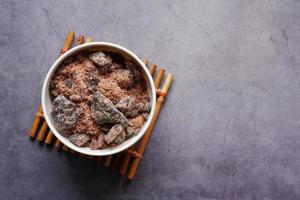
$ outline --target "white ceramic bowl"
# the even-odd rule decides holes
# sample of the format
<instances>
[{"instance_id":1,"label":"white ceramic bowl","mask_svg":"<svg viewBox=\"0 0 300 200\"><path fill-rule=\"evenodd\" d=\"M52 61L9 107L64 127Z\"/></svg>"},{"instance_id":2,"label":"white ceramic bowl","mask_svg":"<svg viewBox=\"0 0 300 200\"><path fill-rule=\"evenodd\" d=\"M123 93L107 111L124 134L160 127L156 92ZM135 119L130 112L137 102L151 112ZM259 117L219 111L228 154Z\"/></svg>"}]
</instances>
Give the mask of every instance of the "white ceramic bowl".
<instances>
[{"instance_id":1,"label":"white ceramic bowl","mask_svg":"<svg viewBox=\"0 0 300 200\"><path fill-rule=\"evenodd\" d=\"M112 43L102 42L93 42L80 45L71 49L57 59L48 72L44 80L42 91L42 107L45 119L49 127L55 136L65 145L71 149L80 153L88 155L97 156L102 156L111 155L122 151L128 148L138 141L142 137L149 126L154 114L156 96L155 87L151 76L148 70L143 62L133 53L127 49L121 46ZM113 52L117 52L123 55L124 57L133 61L139 66L142 72L147 84L148 91L150 98L150 102L152 107L148 119L138 133L134 136L126 140L121 144L114 147L110 147L105 149L96 150L92 150L87 147L78 147L73 144L63 135L60 132L55 126L53 120L51 116L52 105L52 101L50 97L49 87L50 81L56 70L59 66L66 58L79 52L85 51L89 51L104 50Z\"/></svg>"}]
</instances>

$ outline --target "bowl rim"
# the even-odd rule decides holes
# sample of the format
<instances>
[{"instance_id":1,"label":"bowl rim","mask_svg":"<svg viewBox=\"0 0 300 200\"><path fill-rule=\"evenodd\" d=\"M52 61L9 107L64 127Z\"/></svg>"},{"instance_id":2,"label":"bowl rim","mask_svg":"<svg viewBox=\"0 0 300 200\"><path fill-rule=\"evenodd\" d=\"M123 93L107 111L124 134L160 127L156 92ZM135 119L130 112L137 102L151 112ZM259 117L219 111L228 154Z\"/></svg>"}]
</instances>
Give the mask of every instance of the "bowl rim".
<instances>
[{"instance_id":1,"label":"bowl rim","mask_svg":"<svg viewBox=\"0 0 300 200\"><path fill-rule=\"evenodd\" d=\"M71 149L78 152L86 155L97 156L103 156L112 155L123 151L133 145L140 140L145 133L147 129L148 129L153 118L156 105L156 91L153 79L149 71L146 66L141 59L132 52L126 48L120 45L108 42L89 42L91 43L86 43L75 47L69 50L65 53L60 56L52 65L48 71L44 79L43 83L41 96L42 108L44 115L45 120L47 123L50 129L57 138L65 145ZM69 143L65 142L69 138L64 137L55 127L50 120L51 116L48 112L46 108L46 94L49 93L48 86L51 79L55 71L59 66L66 58L74 53L78 53L82 50L88 50L87 48L97 47L98 46L105 46L105 47L118 49L118 50L127 54L136 61L145 73L150 84L149 90L152 95L151 100L152 104L150 113L146 122L142 127L138 133L132 137L127 140L131 141L123 145L121 144L116 146L111 149L107 148L103 150L93 150L75 146L75 145L70 142Z\"/></svg>"}]
</instances>

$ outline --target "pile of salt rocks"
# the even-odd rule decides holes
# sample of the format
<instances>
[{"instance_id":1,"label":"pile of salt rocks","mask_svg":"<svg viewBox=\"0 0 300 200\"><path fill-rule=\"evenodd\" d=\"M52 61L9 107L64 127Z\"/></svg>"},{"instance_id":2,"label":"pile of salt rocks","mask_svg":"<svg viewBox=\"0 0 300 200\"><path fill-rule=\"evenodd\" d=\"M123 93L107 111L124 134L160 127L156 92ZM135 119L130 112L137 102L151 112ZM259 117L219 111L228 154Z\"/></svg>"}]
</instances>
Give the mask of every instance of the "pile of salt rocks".
<instances>
[{"instance_id":1,"label":"pile of salt rocks","mask_svg":"<svg viewBox=\"0 0 300 200\"><path fill-rule=\"evenodd\" d=\"M115 105L111 101L98 91L93 94L91 101L91 110L92 118L100 125L110 124L114 124L106 134L100 134L98 138L97 143L95 148L93 148L93 140L90 146L92 149L97 149L105 146L105 143L108 144L114 143L119 144L123 142L127 136L135 134L138 130L133 128L128 121L127 117L133 117L141 113L149 112L151 108L149 103L145 104L141 102L136 100L134 96L129 96L121 100ZM76 116L75 112L76 108L76 104L71 101L62 95L58 95L53 101L52 110L51 114L57 128L67 133L74 126L76 122ZM70 135L69 140L74 144L79 147L86 146L90 140L89 134L84 133L74 134ZM101 52L98 52L91 55L90 58L91 60L101 67L106 68L111 61L110 58Z\"/></svg>"}]
</instances>

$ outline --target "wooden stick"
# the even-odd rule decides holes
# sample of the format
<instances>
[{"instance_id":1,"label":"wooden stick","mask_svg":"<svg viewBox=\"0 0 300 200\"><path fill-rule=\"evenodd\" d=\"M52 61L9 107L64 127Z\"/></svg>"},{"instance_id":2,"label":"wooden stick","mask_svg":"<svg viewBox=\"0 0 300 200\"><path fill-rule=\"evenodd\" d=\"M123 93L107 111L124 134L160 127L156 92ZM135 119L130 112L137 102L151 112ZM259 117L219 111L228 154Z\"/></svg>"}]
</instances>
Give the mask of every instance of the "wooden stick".
<instances>
[{"instance_id":1,"label":"wooden stick","mask_svg":"<svg viewBox=\"0 0 300 200\"><path fill-rule=\"evenodd\" d=\"M146 66L147 67L148 67L149 61L146 59L144 59L143 62Z\"/></svg>"},{"instance_id":2,"label":"wooden stick","mask_svg":"<svg viewBox=\"0 0 300 200\"><path fill-rule=\"evenodd\" d=\"M131 154L129 152L125 151L121 164L119 172L120 175L124 176L126 172L131 158ZM155 71L157 67L157 65L153 64L151 65L149 70L152 77L154 76ZM128 150L132 151L134 150L134 146L135 145L131 146ZM159 76L163 75L161 71L160 73L161 75ZM144 63L145 63L148 61L146 60ZM157 79L158 75L156 78Z\"/></svg>"},{"instance_id":3,"label":"wooden stick","mask_svg":"<svg viewBox=\"0 0 300 200\"><path fill-rule=\"evenodd\" d=\"M87 37L86 42L84 43L88 43L93 42L93 38L91 37Z\"/></svg>"},{"instance_id":4,"label":"wooden stick","mask_svg":"<svg viewBox=\"0 0 300 200\"><path fill-rule=\"evenodd\" d=\"M162 92L167 94L173 80L173 74L168 74L167 78L162 89Z\"/></svg>"},{"instance_id":5,"label":"wooden stick","mask_svg":"<svg viewBox=\"0 0 300 200\"><path fill-rule=\"evenodd\" d=\"M112 159L112 155L108 155L110 156L106 156L104 162L104 164L102 164L106 167L109 167L110 164Z\"/></svg>"},{"instance_id":6,"label":"wooden stick","mask_svg":"<svg viewBox=\"0 0 300 200\"><path fill-rule=\"evenodd\" d=\"M63 145L59 139L57 137L57 139L55 143L55 147L58 151L62 145Z\"/></svg>"},{"instance_id":7,"label":"wooden stick","mask_svg":"<svg viewBox=\"0 0 300 200\"><path fill-rule=\"evenodd\" d=\"M70 149L65 145L63 145L62 148L64 151L68 151Z\"/></svg>"},{"instance_id":8,"label":"wooden stick","mask_svg":"<svg viewBox=\"0 0 300 200\"><path fill-rule=\"evenodd\" d=\"M166 97L160 96L157 101L156 103L156 107L154 115L149 127L145 133L142 139L139 144L138 148L137 149L137 153L143 155L146 147L148 143L156 122L158 118L161 107ZM128 174L127 178L131 180L132 180L135 174L137 169L140 162L140 160L139 158L135 158L131 167ZM171 74L169 74L163 87L162 90L165 93L167 93L169 88L171 84L173 79L173 75Z\"/></svg>"},{"instance_id":9,"label":"wooden stick","mask_svg":"<svg viewBox=\"0 0 300 200\"><path fill-rule=\"evenodd\" d=\"M40 142L43 142L45 138L47 129L48 127L46 121L44 121L40 130L38 134L38 138L36 139Z\"/></svg>"},{"instance_id":10,"label":"wooden stick","mask_svg":"<svg viewBox=\"0 0 300 200\"><path fill-rule=\"evenodd\" d=\"M155 87L158 88L159 88L159 87L164 75L165 69L161 68L160 68L158 72L157 76L154 82Z\"/></svg>"},{"instance_id":11,"label":"wooden stick","mask_svg":"<svg viewBox=\"0 0 300 200\"><path fill-rule=\"evenodd\" d=\"M73 154L75 154L77 153L73 150L71 148L69 152Z\"/></svg>"},{"instance_id":12,"label":"wooden stick","mask_svg":"<svg viewBox=\"0 0 300 200\"><path fill-rule=\"evenodd\" d=\"M123 153L125 154L122 160L119 172L120 175L124 176L127 170L131 157L130 153L126 151ZM132 146L128 149L131 150L135 149L134 148L134 146Z\"/></svg>"},{"instance_id":13,"label":"wooden stick","mask_svg":"<svg viewBox=\"0 0 300 200\"><path fill-rule=\"evenodd\" d=\"M66 39L65 40L63 48L62 47L60 53L63 54L70 49L71 45L75 35L75 32L69 32L69 33Z\"/></svg>"},{"instance_id":14,"label":"wooden stick","mask_svg":"<svg viewBox=\"0 0 300 200\"><path fill-rule=\"evenodd\" d=\"M46 138L45 143L49 145L50 145L55 137L54 136L54 135L50 129L49 131Z\"/></svg>"},{"instance_id":15,"label":"wooden stick","mask_svg":"<svg viewBox=\"0 0 300 200\"><path fill-rule=\"evenodd\" d=\"M37 112L33 122L31 130L28 133L28 134L30 138L34 138L36 134L39 124L43 115L42 110L42 109L41 105L40 105Z\"/></svg>"},{"instance_id":16,"label":"wooden stick","mask_svg":"<svg viewBox=\"0 0 300 200\"><path fill-rule=\"evenodd\" d=\"M115 155L113 160L112 161L111 168L114 170L116 170L118 166L119 162L121 158L122 153L119 153Z\"/></svg>"},{"instance_id":17,"label":"wooden stick","mask_svg":"<svg viewBox=\"0 0 300 200\"><path fill-rule=\"evenodd\" d=\"M59 148L63 145L62 144L59 139L57 139L55 145L53 146L57 149L61 149Z\"/></svg>"},{"instance_id":18,"label":"wooden stick","mask_svg":"<svg viewBox=\"0 0 300 200\"><path fill-rule=\"evenodd\" d=\"M153 64L150 66L149 72L150 71L151 76L153 76L157 67L157 65Z\"/></svg>"},{"instance_id":19,"label":"wooden stick","mask_svg":"<svg viewBox=\"0 0 300 200\"><path fill-rule=\"evenodd\" d=\"M86 38L82 35L79 35L75 46L76 46L80 45L84 43L84 38Z\"/></svg>"},{"instance_id":20,"label":"wooden stick","mask_svg":"<svg viewBox=\"0 0 300 200\"><path fill-rule=\"evenodd\" d=\"M102 158L103 157L99 156L95 158L97 159L96 160L98 163L101 162Z\"/></svg>"}]
</instances>

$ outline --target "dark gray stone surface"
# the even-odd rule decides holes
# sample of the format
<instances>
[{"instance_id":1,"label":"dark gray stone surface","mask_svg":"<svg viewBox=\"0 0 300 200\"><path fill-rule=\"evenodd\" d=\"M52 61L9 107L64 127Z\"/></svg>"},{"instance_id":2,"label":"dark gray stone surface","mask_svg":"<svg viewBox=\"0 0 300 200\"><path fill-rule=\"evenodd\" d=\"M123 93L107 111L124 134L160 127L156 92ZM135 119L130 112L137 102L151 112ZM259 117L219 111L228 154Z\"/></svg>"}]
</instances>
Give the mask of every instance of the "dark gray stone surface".
<instances>
[{"instance_id":1,"label":"dark gray stone surface","mask_svg":"<svg viewBox=\"0 0 300 200\"><path fill-rule=\"evenodd\" d=\"M0 122L1 126L0 155L0 199L200 199L204 200L227 199L279 199L300 199L300 4L300 0L264 1L255 0L209 1L82 1L76 0L72 1L2 0L0 8L0 98ZM109 170L97 165L92 161L65 155L31 142L26 135L40 101L40 95L43 78L50 66L56 59L58 50L69 30L92 36L98 41L108 41L120 44L135 52L141 57L147 57L153 62L165 67L175 75L175 81L157 124L155 131L144 158L133 182L129 184Z\"/></svg>"}]
</instances>

